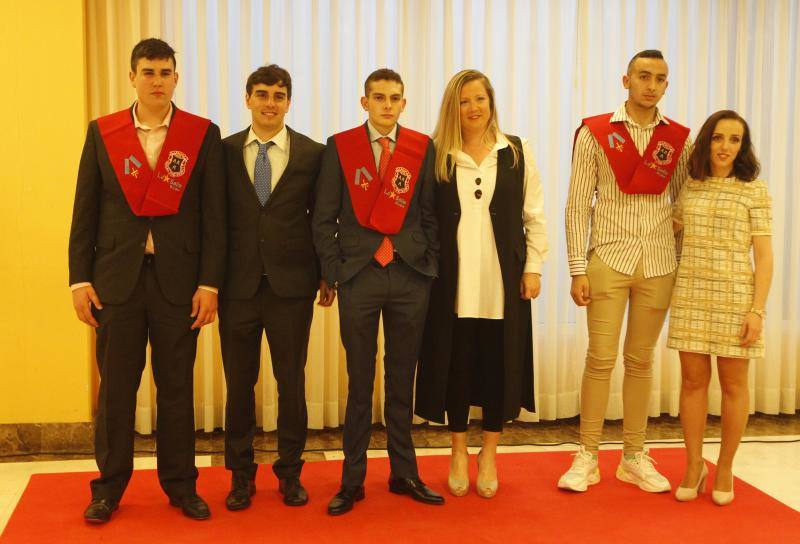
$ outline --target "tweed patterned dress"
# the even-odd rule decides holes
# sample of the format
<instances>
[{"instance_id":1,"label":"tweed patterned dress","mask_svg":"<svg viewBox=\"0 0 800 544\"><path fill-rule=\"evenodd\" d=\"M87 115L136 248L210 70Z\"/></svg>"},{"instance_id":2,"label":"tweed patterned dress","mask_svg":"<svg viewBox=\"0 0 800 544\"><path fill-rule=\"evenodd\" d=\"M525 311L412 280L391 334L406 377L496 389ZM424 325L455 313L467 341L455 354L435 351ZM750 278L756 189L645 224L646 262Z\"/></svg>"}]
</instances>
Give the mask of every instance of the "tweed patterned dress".
<instances>
[{"instance_id":1,"label":"tweed patterned dress","mask_svg":"<svg viewBox=\"0 0 800 544\"><path fill-rule=\"evenodd\" d=\"M671 302L668 339L668 346L676 350L740 358L758 358L764 355L763 337L748 348L741 347L739 335L745 314L753 305L754 277L751 259L752 235L771 235L771 203L766 184L760 180L748 182L732 178L707 178L703 181L688 179L674 208L674 220L684 226L683 248Z\"/></svg>"}]
</instances>

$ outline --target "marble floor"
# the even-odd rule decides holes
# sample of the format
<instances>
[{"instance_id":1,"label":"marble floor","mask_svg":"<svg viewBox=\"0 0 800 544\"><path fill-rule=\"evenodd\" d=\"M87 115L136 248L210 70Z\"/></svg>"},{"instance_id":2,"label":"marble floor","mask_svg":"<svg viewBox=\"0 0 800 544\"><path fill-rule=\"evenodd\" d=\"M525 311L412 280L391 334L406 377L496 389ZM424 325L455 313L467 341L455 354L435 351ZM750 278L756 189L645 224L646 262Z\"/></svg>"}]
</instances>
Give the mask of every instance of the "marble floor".
<instances>
[{"instance_id":1,"label":"marble floor","mask_svg":"<svg viewBox=\"0 0 800 544\"><path fill-rule=\"evenodd\" d=\"M759 414L751 418L745 437L736 458L735 472L738 477L800 512L800 416L768 416ZM0 458L0 532L4 528L26 486L31 474L39 473L96 471L96 466L91 456L79 451L69 455L46 455L8 456ZM534 424L512 423L504 431L499 452L528 452L574 450L579 421L573 419ZM308 446L304 458L309 461L342 459L340 429L309 431ZM448 454L449 433L443 426L415 426L414 435L418 455ZM666 416L651 420L648 434L650 447L682 447L679 420ZM197 463L199 467L225 464L222 456L224 439L222 432L197 434ZM155 468L154 441L151 437L137 437L135 468ZM272 432L258 435L255 443L258 463L271 463L276 457L276 435ZM716 461L720 431L718 418L710 417L704 456L711 462ZM621 449L621 422L607 422L603 449ZM383 428L376 425L373 430L368 456L385 456L386 436ZM480 438L480 427L472 425L469 431L470 450L476 454Z\"/></svg>"}]
</instances>

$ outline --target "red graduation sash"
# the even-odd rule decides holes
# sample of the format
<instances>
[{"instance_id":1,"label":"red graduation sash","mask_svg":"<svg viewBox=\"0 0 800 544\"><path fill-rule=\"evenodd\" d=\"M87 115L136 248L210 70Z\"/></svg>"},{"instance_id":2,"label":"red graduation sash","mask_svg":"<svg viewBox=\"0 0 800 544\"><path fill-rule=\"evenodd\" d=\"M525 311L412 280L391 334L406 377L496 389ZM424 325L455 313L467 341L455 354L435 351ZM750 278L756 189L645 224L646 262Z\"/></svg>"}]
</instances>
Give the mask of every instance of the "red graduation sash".
<instances>
[{"instance_id":1,"label":"red graduation sash","mask_svg":"<svg viewBox=\"0 0 800 544\"><path fill-rule=\"evenodd\" d=\"M173 114L163 146L154 171L150 168L138 137L130 108L98 118L97 123L112 166L131 210L136 216L163 216L177 213L187 184L197 160L198 152L209 125L209 120L188 113L173 107Z\"/></svg>"},{"instance_id":2,"label":"red graduation sash","mask_svg":"<svg viewBox=\"0 0 800 544\"><path fill-rule=\"evenodd\" d=\"M363 125L334 135L340 162L355 214L360 224L384 234L396 234L401 230L419 175L429 140L427 135L404 128L398 129L396 145L389 162L384 179L379 179L367 128Z\"/></svg>"},{"instance_id":3,"label":"red graduation sash","mask_svg":"<svg viewBox=\"0 0 800 544\"><path fill-rule=\"evenodd\" d=\"M689 129L669 119L669 123L658 123L644 153L641 157L623 121L613 122L609 121L613 114L607 113L601 115L585 118L575 134L575 140L582 125L587 126L603 150L615 175L617 185L622 192L629 194L661 194L668 185L689 134Z\"/></svg>"}]
</instances>

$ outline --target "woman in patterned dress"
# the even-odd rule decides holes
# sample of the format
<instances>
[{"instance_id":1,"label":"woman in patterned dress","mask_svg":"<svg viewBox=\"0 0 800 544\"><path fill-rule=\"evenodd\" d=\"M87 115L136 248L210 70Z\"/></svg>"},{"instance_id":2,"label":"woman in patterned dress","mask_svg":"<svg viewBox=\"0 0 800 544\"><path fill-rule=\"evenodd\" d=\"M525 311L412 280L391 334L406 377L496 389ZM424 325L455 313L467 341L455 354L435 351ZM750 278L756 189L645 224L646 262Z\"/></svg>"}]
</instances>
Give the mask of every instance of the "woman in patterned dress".
<instances>
[{"instance_id":1,"label":"woman in patterned dress","mask_svg":"<svg viewBox=\"0 0 800 544\"><path fill-rule=\"evenodd\" d=\"M684 230L683 249L671 305L668 346L679 350L682 373L680 416L686 448L687 469L675 497L681 501L693 500L704 488L708 471L702 456L703 437L706 420L712 355L716 357L722 395L722 438L711 500L720 506L730 503L734 498L732 463L747 422L749 412L748 359L764 357L764 345L761 337L767 297L772 274L771 223L770 200L765 182L757 179L759 164L753 152L748 124L735 111L723 110L712 115L702 126L689 161L690 180L685 185L675 207L675 228Z\"/></svg>"}]
</instances>

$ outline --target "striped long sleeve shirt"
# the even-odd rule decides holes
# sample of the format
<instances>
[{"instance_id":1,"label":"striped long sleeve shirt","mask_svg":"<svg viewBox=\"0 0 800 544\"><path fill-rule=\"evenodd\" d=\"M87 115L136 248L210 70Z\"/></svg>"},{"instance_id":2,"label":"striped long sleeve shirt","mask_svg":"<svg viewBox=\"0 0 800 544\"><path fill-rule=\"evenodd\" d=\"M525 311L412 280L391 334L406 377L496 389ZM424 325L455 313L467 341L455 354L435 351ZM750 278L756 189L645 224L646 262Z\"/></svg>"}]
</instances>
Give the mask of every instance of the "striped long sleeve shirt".
<instances>
[{"instance_id":1,"label":"striped long sleeve shirt","mask_svg":"<svg viewBox=\"0 0 800 544\"><path fill-rule=\"evenodd\" d=\"M566 207L566 230L568 259L571 277L585 274L588 256L593 250L603 262L616 271L632 276L639 261L643 259L643 271L646 278L666 275L676 268L676 241L672 227L672 208L687 177L687 164L692 142L687 140L666 190L660 194L625 194L617 186L614 174L604 152L588 128L584 125L578 132L573 155L572 171ZM644 152L657 125L670 122L657 110L655 120L647 126L640 126L631 119L623 103L611 117L611 122L624 121L640 155Z\"/></svg>"}]
</instances>

